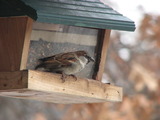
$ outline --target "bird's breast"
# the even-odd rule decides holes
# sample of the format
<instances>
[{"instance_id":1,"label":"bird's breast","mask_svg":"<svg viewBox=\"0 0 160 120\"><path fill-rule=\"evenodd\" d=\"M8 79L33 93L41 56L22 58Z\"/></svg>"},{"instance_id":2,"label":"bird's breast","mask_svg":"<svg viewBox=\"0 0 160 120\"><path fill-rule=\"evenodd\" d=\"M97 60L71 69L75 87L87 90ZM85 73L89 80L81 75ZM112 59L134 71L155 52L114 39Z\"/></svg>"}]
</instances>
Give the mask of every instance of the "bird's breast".
<instances>
[{"instance_id":1,"label":"bird's breast","mask_svg":"<svg viewBox=\"0 0 160 120\"><path fill-rule=\"evenodd\" d=\"M64 73L70 75L70 74L74 74L80 72L83 68L84 70L85 64L80 62L79 60L78 62L77 62L73 64L72 65L72 66L65 68L63 70Z\"/></svg>"}]
</instances>

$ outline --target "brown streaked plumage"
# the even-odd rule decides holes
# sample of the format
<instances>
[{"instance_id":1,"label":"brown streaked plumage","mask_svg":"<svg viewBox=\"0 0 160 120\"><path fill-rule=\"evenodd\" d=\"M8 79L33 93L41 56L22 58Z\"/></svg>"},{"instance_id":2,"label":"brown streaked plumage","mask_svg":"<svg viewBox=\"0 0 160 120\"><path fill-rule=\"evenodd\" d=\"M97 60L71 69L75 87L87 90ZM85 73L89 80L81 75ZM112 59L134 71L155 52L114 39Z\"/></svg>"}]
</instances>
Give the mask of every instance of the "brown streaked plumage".
<instances>
[{"instance_id":1,"label":"brown streaked plumage","mask_svg":"<svg viewBox=\"0 0 160 120\"><path fill-rule=\"evenodd\" d=\"M37 66L36 67L35 69L44 68L44 70L50 72L61 73L62 75L62 80L65 80L66 75L72 75L72 76L76 73L80 72L88 63L92 61L93 63L94 61L94 59L89 56L87 52L83 51L76 51L74 52L70 52L57 54L52 56L40 59L39 59L41 63Z\"/></svg>"}]
</instances>

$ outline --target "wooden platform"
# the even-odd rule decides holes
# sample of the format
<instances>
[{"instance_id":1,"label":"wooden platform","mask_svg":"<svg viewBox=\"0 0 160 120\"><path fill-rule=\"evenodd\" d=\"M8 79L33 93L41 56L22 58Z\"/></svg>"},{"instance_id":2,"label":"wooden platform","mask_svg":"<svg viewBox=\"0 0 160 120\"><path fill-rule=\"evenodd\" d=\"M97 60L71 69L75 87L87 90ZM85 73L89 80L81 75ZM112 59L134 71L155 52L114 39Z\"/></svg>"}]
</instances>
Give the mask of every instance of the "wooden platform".
<instances>
[{"instance_id":1,"label":"wooden platform","mask_svg":"<svg viewBox=\"0 0 160 120\"><path fill-rule=\"evenodd\" d=\"M50 73L37 71L33 70L26 70L28 71L7 72L0 72L0 96L3 96L15 98L29 99L42 101L56 103L68 104L73 103L97 103L109 101L116 101L114 102L122 101L122 88L106 84L100 82L95 80L83 79L79 78L76 80L72 77L71 76L67 77L66 82L63 83L61 79L61 75L57 74Z\"/></svg>"}]
</instances>

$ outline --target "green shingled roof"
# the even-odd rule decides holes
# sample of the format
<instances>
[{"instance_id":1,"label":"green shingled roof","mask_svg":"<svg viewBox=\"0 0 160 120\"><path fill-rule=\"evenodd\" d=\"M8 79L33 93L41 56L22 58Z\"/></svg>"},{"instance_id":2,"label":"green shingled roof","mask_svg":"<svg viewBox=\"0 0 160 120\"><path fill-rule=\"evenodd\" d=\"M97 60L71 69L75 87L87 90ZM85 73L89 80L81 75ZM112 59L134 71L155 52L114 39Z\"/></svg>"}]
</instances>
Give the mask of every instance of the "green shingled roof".
<instances>
[{"instance_id":1,"label":"green shingled roof","mask_svg":"<svg viewBox=\"0 0 160 120\"><path fill-rule=\"evenodd\" d=\"M135 26L134 22L121 14L117 12L110 7L104 4L98 0L21 0L23 1L28 5L37 10L37 13L38 17L37 21L42 22L58 24L62 24L75 26L88 27L106 29L112 29L129 31L133 31L135 30Z\"/></svg>"}]
</instances>

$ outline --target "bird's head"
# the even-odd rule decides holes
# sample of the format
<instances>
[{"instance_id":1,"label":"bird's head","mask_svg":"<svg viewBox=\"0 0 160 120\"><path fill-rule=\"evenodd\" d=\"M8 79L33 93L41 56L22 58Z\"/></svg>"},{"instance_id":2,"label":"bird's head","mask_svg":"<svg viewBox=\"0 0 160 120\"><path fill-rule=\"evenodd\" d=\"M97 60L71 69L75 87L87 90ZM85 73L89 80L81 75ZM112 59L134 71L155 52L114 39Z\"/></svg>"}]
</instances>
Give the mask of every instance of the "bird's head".
<instances>
[{"instance_id":1,"label":"bird's head","mask_svg":"<svg viewBox=\"0 0 160 120\"><path fill-rule=\"evenodd\" d=\"M82 56L86 58L88 60L87 64L90 62L95 62L95 60L91 57L90 57L86 51L76 51L77 56Z\"/></svg>"}]
</instances>

